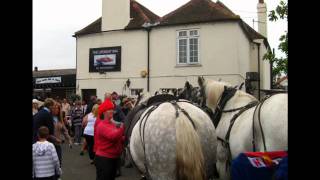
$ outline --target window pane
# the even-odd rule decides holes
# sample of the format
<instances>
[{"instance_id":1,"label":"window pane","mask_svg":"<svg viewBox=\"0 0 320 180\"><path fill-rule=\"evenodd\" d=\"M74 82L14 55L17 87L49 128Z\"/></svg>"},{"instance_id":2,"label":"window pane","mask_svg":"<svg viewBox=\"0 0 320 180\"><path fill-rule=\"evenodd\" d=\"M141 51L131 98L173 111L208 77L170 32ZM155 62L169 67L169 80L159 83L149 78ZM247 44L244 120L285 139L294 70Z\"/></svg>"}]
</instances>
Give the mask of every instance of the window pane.
<instances>
[{"instance_id":1,"label":"window pane","mask_svg":"<svg viewBox=\"0 0 320 180\"><path fill-rule=\"evenodd\" d=\"M197 30L193 30L191 31L190 32L190 36L197 36L198 35L198 31Z\"/></svg>"},{"instance_id":2,"label":"window pane","mask_svg":"<svg viewBox=\"0 0 320 180\"><path fill-rule=\"evenodd\" d=\"M194 62L198 62L198 56L195 56L194 58Z\"/></svg>"},{"instance_id":3,"label":"window pane","mask_svg":"<svg viewBox=\"0 0 320 180\"><path fill-rule=\"evenodd\" d=\"M187 61L187 57L185 56L180 56L179 59L179 63L186 63Z\"/></svg>"},{"instance_id":4,"label":"window pane","mask_svg":"<svg viewBox=\"0 0 320 180\"><path fill-rule=\"evenodd\" d=\"M186 63L187 61L187 39L179 39L179 63Z\"/></svg>"},{"instance_id":5,"label":"window pane","mask_svg":"<svg viewBox=\"0 0 320 180\"><path fill-rule=\"evenodd\" d=\"M198 38L190 38L189 41L189 48L190 52L189 53L190 57L190 61L188 62L193 63L197 63L198 61ZM191 30L190 32L192 32ZM194 31L193 33L195 33Z\"/></svg>"},{"instance_id":6,"label":"window pane","mask_svg":"<svg viewBox=\"0 0 320 180\"><path fill-rule=\"evenodd\" d=\"M186 47L187 43L187 39L180 39L179 42L180 47L181 45L185 45Z\"/></svg>"},{"instance_id":7,"label":"window pane","mask_svg":"<svg viewBox=\"0 0 320 180\"><path fill-rule=\"evenodd\" d=\"M195 49L193 50L197 51L198 50L198 46L196 45L192 47Z\"/></svg>"},{"instance_id":8,"label":"window pane","mask_svg":"<svg viewBox=\"0 0 320 180\"><path fill-rule=\"evenodd\" d=\"M190 45L190 51L193 51L195 47L196 46Z\"/></svg>"},{"instance_id":9,"label":"window pane","mask_svg":"<svg viewBox=\"0 0 320 180\"><path fill-rule=\"evenodd\" d=\"M187 36L187 31L180 31L179 33L179 37L182 37Z\"/></svg>"},{"instance_id":10,"label":"window pane","mask_svg":"<svg viewBox=\"0 0 320 180\"><path fill-rule=\"evenodd\" d=\"M192 42L192 44L197 45L198 43L198 39L196 38L191 39L189 40L193 40L189 42Z\"/></svg>"}]
</instances>

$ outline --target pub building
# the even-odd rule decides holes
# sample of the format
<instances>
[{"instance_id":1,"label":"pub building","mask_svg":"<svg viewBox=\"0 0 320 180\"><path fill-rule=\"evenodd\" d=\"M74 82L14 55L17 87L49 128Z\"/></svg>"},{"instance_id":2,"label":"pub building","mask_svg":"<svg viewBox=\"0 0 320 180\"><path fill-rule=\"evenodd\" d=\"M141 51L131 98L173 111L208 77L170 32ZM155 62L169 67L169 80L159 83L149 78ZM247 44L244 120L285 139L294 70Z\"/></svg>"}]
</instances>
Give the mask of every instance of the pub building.
<instances>
[{"instance_id":1,"label":"pub building","mask_svg":"<svg viewBox=\"0 0 320 180\"><path fill-rule=\"evenodd\" d=\"M245 82L255 83L258 89L270 89L271 80L270 63L263 60L263 56L270 48L267 38L267 23L258 23L258 32L251 27L221 1L201 0L192 0L164 16L160 17L146 7L134 0L102 0L102 16L82 29L74 33L76 41L76 66L77 72L76 91L80 96L95 95L101 98L105 92L111 92L115 91L121 94L132 95L139 91L148 92L152 94L159 90L178 89L183 87L187 80L194 86L198 86L197 79L199 75L205 78L225 81L237 86ZM257 0L258 22L267 22L267 14L266 3L262 0Z\"/></svg>"},{"instance_id":2,"label":"pub building","mask_svg":"<svg viewBox=\"0 0 320 180\"><path fill-rule=\"evenodd\" d=\"M48 97L53 98L59 97L61 99L66 98L70 98L71 95L76 93L76 69L68 69L46 70L40 70L39 71L37 67L35 67L33 73L33 97L35 98L39 98L43 100Z\"/></svg>"}]
</instances>

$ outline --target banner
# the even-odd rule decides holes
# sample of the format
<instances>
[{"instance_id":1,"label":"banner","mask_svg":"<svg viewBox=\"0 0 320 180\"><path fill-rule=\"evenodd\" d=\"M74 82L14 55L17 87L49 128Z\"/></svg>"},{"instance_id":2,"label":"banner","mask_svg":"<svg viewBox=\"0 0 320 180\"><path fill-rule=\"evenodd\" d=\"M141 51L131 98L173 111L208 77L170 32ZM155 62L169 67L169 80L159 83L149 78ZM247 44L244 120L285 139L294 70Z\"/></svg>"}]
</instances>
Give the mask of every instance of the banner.
<instances>
[{"instance_id":1,"label":"banner","mask_svg":"<svg viewBox=\"0 0 320 180\"><path fill-rule=\"evenodd\" d=\"M91 48L89 54L89 72L97 72L116 71L121 71L121 46L116 46L118 47L113 47L95 48Z\"/></svg>"},{"instance_id":2,"label":"banner","mask_svg":"<svg viewBox=\"0 0 320 180\"><path fill-rule=\"evenodd\" d=\"M61 82L61 77L46 77L44 78L36 78L36 84L42 84L57 83L61 83L62 81Z\"/></svg>"}]
</instances>

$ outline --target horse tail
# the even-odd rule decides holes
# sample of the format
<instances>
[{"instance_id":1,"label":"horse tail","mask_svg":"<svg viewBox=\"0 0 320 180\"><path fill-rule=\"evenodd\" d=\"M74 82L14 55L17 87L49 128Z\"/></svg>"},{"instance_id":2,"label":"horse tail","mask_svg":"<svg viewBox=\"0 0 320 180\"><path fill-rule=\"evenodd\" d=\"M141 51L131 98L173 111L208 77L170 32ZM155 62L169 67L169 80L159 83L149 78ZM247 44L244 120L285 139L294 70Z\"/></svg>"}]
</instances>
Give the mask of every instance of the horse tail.
<instances>
[{"instance_id":1,"label":"horse tail","mask_svg":"<svg viewBox=\"0 0 320 180\"><path fill-rule=\"evenodd\" d=\"M197 133L191 123L184 114L180 113L176 121L176 179L181 180L204 180L206 175L205 176L204 158L200 141L200 139Z\"/></svg>"}]
</instances>

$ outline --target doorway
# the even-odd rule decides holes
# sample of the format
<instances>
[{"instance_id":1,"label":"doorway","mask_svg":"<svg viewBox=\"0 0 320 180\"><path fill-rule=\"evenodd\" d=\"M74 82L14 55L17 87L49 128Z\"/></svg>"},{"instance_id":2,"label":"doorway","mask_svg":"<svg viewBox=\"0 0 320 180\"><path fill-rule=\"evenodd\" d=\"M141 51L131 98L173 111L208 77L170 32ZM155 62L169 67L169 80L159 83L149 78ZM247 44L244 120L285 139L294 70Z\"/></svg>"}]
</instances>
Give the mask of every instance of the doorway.
<instances>
[{"instance_id":1,"label":"doorway","mask_svg":"<svg viewBox=\"0 0 320 180\"><path fill-rule=\"evenodd\" d=\"M97 96L96 95L96 89L82 89L82 99L86 101L88 103L90 101L90 97L93 95Z\"/></svg>"}]
</instances>

